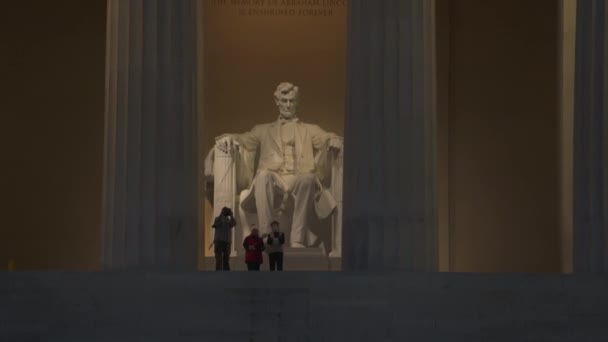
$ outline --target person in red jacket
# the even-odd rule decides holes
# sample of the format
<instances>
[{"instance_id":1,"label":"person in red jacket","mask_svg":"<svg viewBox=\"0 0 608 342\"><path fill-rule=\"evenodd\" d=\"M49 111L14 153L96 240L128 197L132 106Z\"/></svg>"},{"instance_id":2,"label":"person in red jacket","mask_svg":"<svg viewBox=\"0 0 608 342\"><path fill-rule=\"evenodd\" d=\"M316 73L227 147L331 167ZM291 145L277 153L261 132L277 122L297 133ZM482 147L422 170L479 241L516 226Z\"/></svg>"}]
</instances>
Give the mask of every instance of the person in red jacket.
<instances>
[{"instance_id":1,"label":"person in red jacket","mask_svg":"<svg viewBox=\"0 0 608 342\"><path fill-rule=\"evenodd\" d=\"M263 257L262 253L265 248L263 239L259 235L259 231L256 227L251 230L251 234L244 239L243 246L246 252L245 255L245 261L248 267L248 271L260 271L260 266L263 262Z\"/></svg>"}]
</instances>

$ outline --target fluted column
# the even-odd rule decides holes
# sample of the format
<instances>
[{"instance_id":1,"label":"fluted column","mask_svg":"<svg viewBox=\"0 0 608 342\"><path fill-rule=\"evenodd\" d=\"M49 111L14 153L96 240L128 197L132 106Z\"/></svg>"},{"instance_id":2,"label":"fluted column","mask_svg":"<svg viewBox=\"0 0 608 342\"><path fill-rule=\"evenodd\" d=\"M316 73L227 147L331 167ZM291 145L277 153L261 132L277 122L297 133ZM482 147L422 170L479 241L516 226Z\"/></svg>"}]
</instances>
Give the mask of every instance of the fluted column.
<instances>
[{"instance_id":1,"label":"fluted column","mask_svg":"<svg viewBox=\"0 0 608 342\"><path fill-rule=\"evenodd\" d=\"M608 272L608 267L608 80L607 76L608 48L607 14L608 6L604 0L577 0L575 102L574 131L574 272Z\"/></svg>"},{"instance_id":2,"label":"fluted column","mask_svg":"<svg viewBox=\"0 0 608 342\"><path fill-rule=\"evenodd\" d=\"M108 0L108 7L106 111L104 164L103 235L103 268L108 269L195 269L197 265L198 179L198 120L196 106L196 0Z\"/></svg>"},{"instance_id":3,"label":"fluted column","mask_svg":"<svg viewBox=\"0 0 608 342\"><path fill-rule=\"evenodd\" d=\"M344 220L343 270L385 270L396 269L422 271L437 271L437 225L435 215L434 177L435 143L434 78L434 0L349 0L348 99L345 123Z\"/></svg>"}]
</instances>

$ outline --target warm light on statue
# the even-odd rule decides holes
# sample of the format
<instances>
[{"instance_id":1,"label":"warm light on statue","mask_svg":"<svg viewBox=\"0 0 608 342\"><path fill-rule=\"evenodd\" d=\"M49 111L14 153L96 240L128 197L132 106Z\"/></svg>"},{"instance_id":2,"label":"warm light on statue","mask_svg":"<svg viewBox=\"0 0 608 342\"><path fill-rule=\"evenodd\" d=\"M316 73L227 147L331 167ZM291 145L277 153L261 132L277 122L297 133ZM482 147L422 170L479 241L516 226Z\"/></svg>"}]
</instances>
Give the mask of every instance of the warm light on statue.
<instances>
[{"instance_id":1,"label":"warm light on statue","mask_svg":"<svg viewBox=\"0 0 608 342\"><path fill-rule=\"evenodd\" d=\"M291 83L285 82L279 84L274 94L279 116L275 122L255 126L251 131L240 134L224 134L216 139L216 145L205 160L205 173L208 179L214 179L214 213L224 206L238 208L240 219L239 225L246 235L249 224L257 224L262 233L270 233L270 222L282 219L287 220L290 233L288 239L291 248L302 248L320 246L324 243L311 229L319 219L332 218L332 237L331 256L341 256L342 162L343 139L335 134L327 132L316 125L302 122L297 115L299 88Z\"/></svg>"}]
</instances>

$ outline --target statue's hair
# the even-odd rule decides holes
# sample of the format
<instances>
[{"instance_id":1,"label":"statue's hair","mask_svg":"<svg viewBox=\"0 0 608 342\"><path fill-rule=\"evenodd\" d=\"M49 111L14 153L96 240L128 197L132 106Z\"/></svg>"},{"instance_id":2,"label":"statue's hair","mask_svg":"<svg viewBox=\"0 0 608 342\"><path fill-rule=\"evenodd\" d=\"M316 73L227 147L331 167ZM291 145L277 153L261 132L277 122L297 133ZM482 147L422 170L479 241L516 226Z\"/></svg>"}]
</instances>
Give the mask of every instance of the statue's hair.
<instances>
[{"instance_id":1,"label":"statue's hair","mask_svg":"<svg viewBox=\"0 0 608 342\"><path fill-rule=\"evenodd\" d=\"M274 94L276 100L277 99L278 99L283 95L289 94L291 92L295 92L295 96L298 97L299 89L298 87L293 84L289 82L283 82L278 85L276 90Z\"/></svg>"}]
</instances>

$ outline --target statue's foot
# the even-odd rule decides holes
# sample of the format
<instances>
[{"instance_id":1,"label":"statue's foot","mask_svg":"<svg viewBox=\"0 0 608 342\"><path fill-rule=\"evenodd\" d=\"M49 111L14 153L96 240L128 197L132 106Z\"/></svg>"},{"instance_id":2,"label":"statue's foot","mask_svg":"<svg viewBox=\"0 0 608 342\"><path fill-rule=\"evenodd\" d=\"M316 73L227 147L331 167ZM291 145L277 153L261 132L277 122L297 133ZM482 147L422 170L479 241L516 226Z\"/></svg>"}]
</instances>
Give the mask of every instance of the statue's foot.
<instances>
[{"instance_id":1,"label":"statue's foot","mask_svg":"<svg viewBox=\"0 0 608 342\"><path fill-rule=\"evenodd\" d=\"M295 243L291 243L291 247L294 248L306 248L306 246L304 246L304 245L300 243L294 242Z\"/></svg>"},{"instance_id":2,"label":"statue's foot","mask_svg":"<svg viewBox=\"0 0 608 342\"><path fill-rule=\"evenodd\" d=\"M341 251L336 250L329 252L329 257L332 258L341 258L342 254Z\"/></svg>"}]
</instances>

